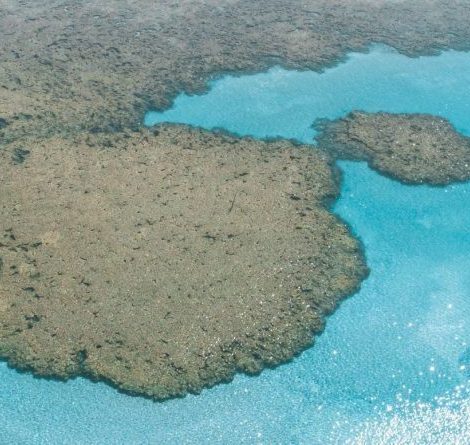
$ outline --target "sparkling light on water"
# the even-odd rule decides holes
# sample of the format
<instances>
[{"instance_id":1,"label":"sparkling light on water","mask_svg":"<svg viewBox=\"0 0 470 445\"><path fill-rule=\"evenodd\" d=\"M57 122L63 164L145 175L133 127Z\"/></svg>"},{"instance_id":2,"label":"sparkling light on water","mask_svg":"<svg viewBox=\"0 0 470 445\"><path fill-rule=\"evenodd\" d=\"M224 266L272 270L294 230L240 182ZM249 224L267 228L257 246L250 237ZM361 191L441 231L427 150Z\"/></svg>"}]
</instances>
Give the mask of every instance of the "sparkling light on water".
<instances>
[{"instance_id":1,"label":"sparkling light on water","mask_svg":"<svg viewBox=\"0 0 470 445\"><path fill-rule=\"evenodd\" d=\"M462 396L462 390L460 386L455 392L439 398L433 403L413 402L406 401L395 408L396 413L390 415L386 413L381 413L373 420L366 421L352 428L352 432L356 432L356 436L345 440L346 445L365 445L372 444L377 445L400 444L424 444L443 445L460 444L464 445L470 442L470 398L467 390Z\"/></svg>"}]
</instances>

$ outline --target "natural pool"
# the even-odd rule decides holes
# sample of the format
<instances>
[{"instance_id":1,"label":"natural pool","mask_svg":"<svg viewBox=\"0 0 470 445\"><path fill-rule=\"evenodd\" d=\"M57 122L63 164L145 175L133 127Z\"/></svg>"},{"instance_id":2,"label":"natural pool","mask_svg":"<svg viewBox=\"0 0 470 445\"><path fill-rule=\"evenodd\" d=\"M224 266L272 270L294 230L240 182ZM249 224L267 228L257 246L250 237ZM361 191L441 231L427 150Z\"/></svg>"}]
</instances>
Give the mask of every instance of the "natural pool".
<instances>
[{"instance_id":1,"label":"natural pool","mask_svg":"<svg viewBox=\"0 0 470 445\"><path fill-rule=\"evenodd\" d=\"M263 373L258 377L237 376L233 383L208 390L202 394L159 404L121 394L106 386L79 379L66 383L35 379L0 365L0 443L35 444L208 443L212 444L271 443L393 443L386 434L398 433L405 443L456 443L470 437L470 404L468 379L470 327L470 183L440 188L406 186L377 175L361 163L340 163L344 173L341 197L334 209L363 241L371 274L358 294L344 302L336 313L328 319L327 328L313 347L289 364ZM448 117L462 133L470 134L470 54L449 51L438 57L410 59L378 46L369 54L352 54L346 62L322 74L290 72L277 68L256 76L226 77L213 83L207 96L179 96L173 109L161 114L147 113L146 124L162 121L183 122L208 128L222 127L230 131L262 137L279 135L310 142L314 134L310 124L318 117L336 118L354 109L395 112L425 112Z\"/></svg>"}]
</instances>

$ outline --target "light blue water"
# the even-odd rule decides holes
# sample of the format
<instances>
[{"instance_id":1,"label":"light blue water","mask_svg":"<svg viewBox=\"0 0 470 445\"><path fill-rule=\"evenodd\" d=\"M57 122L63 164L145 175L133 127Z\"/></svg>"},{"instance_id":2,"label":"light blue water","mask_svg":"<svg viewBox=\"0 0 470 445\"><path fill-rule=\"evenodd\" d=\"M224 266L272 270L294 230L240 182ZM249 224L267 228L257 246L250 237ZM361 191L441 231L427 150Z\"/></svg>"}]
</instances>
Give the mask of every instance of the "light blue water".
<instances>
[{"instance_id":1,"label":"light blue water","mask_svg":"<svg viewBox=\"0 0 470 445\"><path fill-rule=\"evenodd\" d=\"M470 400L467 392L470 337L470 183L437 189L403 185L380 176L359 163L340 163L345 176L341 196L334 209L363 240L371 274L359 293L344 302L338 311L329 318L325 332L313 347L289 364L263 373L258 377L237 376L233 383L208 390L201 395L158 404L120 394L105 385L78 379L68 383L51 382L16 373L0 363L0 443L25 444L178 444L303 443L307 444L344 443L384 444L397 443L438 444L467 443L470 436ZM263 74L238 78L227 77L212 84L209 95L177 98L174 108L161 115L147 114L145 123L168 120L210 127L223 127L231 131L263 137L278 135L309 141L313 133L309 126L316 117L337 117L355 109L435 113L447 117L461 130L470 135L470 54L451 52L432 58L409 59L379 47L370 54L353 54L348 62L322 74L289 72L275 69ZM394 433L403 441L393 440Z\"/></svg>"},{"instance_id":2,"label":"light blue water","mask_svg":"<svg viewBox=\"0 0 470 445\"><path fill-rule=\"evenodd\" d=\"M379 111L415 113L421 112L444 116L451 120L458 129L468 133L470 110L470 57L467 53L450 51L438 57L407 58L386 47L376 46L370 54L354 53L350 55L347 62L322 73L289 71L276 67L265 73L239 77L226 77L221 81L211 82L211 93L201 96L189 96L182 94L174 101L174 107L163 113L148 112L144 122L149 126L159 122L173 122L186 123L210 129L219 127L243 135L251 135L262 138L269 136L280 136L310 142L314 134L311 124L317 118L336 118L358 109L373 112Z\"/></svg>"}]
</instances>

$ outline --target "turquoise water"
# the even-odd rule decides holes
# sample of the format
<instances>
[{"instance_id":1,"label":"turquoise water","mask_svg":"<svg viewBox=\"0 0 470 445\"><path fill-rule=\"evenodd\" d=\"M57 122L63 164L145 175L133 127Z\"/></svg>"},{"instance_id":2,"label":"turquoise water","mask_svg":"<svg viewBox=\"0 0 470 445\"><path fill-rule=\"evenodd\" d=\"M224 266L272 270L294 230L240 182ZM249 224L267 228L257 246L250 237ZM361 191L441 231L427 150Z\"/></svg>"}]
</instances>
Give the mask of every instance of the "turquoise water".
<instances>
[{"instance_id":1,"label":"turquoise water","mask_svg":"<svg viewBox=\"0 0 470 445\"><path fill-rule=\"evenodd\" d=\"M410 113L421 112L444 116L451 120L458 129L466 133L470 132L470 57L468 53L449 51L438 57L407 58L386 47L376 46L369 54L355 53L350 55L347 62L322 73L289 71L276 67L267 72L251 76L233 77L229 76L220 81L212 82L210 94L199 96L180 95L175 101L174 107L163 113L149 112L145 118L145 124L150 125L160 122L174 122L187 123L210 129L219 127L239 134L259 137L280 136L310 142L314 134L311 124L317 118L336 118L356 109L371 111L406 112Z\"/></svg>"},{"instance_id":2,"label":"turquoise water","mask_svg":"<svg viewBox=\"0 0 470 445\"><path fill-rule=\"evenodd\" d=\"M291 363L252 378L240 375L229 385L221 385L194 396L158 404L118 393L105 385L79 379L66 383L52 382L17 373L0 363L0 443L11 444L203 444L326 444L330 443L385 444L466 444L470 435L469 357L470 337L470 183L438 188L406 186L383 177L359 163L343 163L342 194L334 209L363 241L371 274L358 294L345 301L328 320L327 328L316 344ZM290 72L277 68L263 74L237 78L226 77L213 83L207 96L179 96L173 109L161 114L147 113L146 124L158 121L184 122L209 128L222 127L238 133L266 137L280 135L310 142L314 133L310 126L317 117L338 117L353 109L436 113L448 118L462 131L470 135L470 54L449 52L437 57L409 59L384 48L377 48L370 54L352 54L347 62L322 74Z\"/></svg>"}]
</instances>

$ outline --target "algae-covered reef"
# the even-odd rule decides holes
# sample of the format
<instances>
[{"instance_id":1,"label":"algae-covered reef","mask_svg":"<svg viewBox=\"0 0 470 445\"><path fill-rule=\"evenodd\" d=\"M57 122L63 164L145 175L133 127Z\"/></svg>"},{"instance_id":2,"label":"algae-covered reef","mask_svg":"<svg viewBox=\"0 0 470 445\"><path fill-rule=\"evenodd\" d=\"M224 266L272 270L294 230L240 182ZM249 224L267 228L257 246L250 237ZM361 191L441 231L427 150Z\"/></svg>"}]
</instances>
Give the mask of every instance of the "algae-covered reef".
<instances>
[{"instance_id":1,"label":"algae-covered reef","mask_svg":"<svg viewBox=\"0 0 470 445\"><path fill-rule=\"evenodd\" d=\"M399 114L353 112L344 118L334 121L323 120L315 124L319 132L317 139L318 146L336 158L352 160L367 161L371 167L382 173L406 183L419 184L445 185L451 183L470 179L470 139L456 131L450 122L443 118L425 114Z\"/></svg>"},{"instance_id":2,"label":"algae-covered reef","mask_svg":"<svg viewBox=\"0 0 470 445\"><path fill-rule=\"evenodd\" d=\"M18 146L14 142L2 151L0 186L0 253L3 268L0 283L0 354L11 364L43 376L67 377L82 375L109 381L125 390L159 399L197 391L206 386L232 378L236 371L256 373L264 367L284 362L312 342L312 333L322 330L323 316L334 308L338 300L355 291L367 271L359 246L343 224L324 207L338 195L338 184L327 156L306 147L293 146L290 142L263 142L194 130L181 126L165 126L154 132L136 132L113 138L113 149L98 149L92 145L103 143L100 134L70 141L56 136L30 146L30 154L20 165L11 158Z\"/></svg>"}]
</instances>

